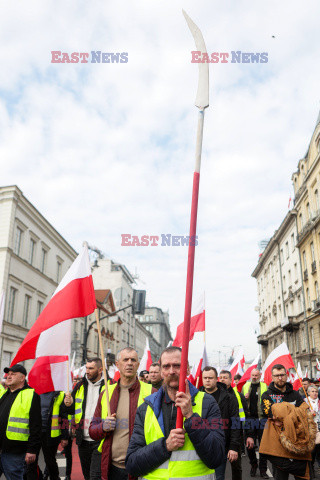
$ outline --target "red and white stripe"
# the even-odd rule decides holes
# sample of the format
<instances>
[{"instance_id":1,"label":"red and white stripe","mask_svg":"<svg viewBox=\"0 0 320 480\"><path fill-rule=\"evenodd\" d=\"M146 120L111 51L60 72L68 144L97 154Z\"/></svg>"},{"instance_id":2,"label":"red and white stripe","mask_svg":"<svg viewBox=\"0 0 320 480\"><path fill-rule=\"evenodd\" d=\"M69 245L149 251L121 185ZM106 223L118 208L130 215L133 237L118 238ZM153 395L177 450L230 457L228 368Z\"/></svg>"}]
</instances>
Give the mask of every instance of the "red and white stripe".
<instances>
[{"instance_id":1,"label":"red and white stripe","mask_svg":"<svg viewBox=\"0 0 320 480\"><path fill-rule=\"evenodd\" d=\"M286 343L283 342L270 353L265 362L262 373L262 379L268 386L272 380L271 371L272 367L277 364L283 365L286 370L288 370L295 367L294 363L287 346Z\"/></svg>"}]
</instances>

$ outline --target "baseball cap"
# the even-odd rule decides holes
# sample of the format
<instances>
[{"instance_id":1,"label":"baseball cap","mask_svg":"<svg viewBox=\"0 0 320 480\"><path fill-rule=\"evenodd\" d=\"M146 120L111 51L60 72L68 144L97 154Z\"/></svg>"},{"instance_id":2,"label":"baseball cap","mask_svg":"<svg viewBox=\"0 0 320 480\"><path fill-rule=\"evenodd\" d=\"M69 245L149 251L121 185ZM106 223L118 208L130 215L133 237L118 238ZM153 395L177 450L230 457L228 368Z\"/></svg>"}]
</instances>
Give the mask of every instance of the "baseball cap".
<instances>
[{"instance_id":1,"label":"baseball cap","mask_svg":"<svg viewBox=\"0 0 320 480\"><path fill-rule=\"evenodd\" d=\"M142 370L141 372L140 370L140 375L143 375L148 374L150 373L146 370Z\"/></svg>"},{"instance_id":2,"label":"baseball cap","mask_svg":"<svg viewBox=\"0 0 320 480\"><path fill-rule=\"evenodd\" d=\"M27 372L23 365L19 364L17 364L11 367L8 367L4 368L4 372L7 373L9 373L9 371L13 372L17 372L21 373L26 376L27 376Z\"/></svg>"}]
</instances>

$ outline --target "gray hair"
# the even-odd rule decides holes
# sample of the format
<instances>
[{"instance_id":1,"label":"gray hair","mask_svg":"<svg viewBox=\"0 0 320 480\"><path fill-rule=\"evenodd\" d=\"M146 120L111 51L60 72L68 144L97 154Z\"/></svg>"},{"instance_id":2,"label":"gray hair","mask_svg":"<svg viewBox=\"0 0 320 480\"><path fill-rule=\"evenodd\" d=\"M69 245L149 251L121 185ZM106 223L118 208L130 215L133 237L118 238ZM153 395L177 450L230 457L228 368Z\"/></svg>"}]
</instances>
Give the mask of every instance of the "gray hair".
<instances>
[{"instance_id":1,"label":"gray hair","mask_svg":"<svg viewBox=\"0 0 320 480\"><path fill-rule=\"evenodd\" d=\"M124 348L119 351L118 352L116 356L116 360L118 361L120 359L121 353L125 351L129 352L133 352L133 351L137 353L137 357L138 356L138 352L132 347L126 347Z\"/></svg>"},{"instance_id":2,"label":"gray hair","mask_svg":"<svg viewBox=\"0 0 320 480\"><path fill-rule=\"evenodd\" d=\"M318 389L316 385L312 384L308 386L307 392L308 394L311 389L316 389L318 393Z\"/></svg>"}]
</instances>

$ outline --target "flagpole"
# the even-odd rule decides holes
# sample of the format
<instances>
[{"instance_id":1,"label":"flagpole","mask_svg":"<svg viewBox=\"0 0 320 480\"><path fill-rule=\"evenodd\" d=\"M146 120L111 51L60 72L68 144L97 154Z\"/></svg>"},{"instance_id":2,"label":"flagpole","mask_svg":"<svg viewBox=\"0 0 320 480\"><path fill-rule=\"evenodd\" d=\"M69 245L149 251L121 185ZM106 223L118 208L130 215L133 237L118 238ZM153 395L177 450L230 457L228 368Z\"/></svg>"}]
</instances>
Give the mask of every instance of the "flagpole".
<instances>
[{"instance_id":1,"label":"flagpole","mask_svg":"<svg viewBox=\"0 0 320 480\"><path fill-rule=\"evenodd\" d=\"M306 396L306 398L311 410L313 411L313 408L312 407L306 391L303 385L302 380L294 364L294 368L299 379L301 384L302 390L303 388L304 393Z\"/></svg>"},{"instance_id":2,"label":"flagpole","mask_svg":"<svg viewBox=\"0 0 320 480\"><path fill-rule=\"evenodd\" d=\"M69 395L70 391L70 373L69 356L68 354L67 365L67 392Z\"/></svg>"},{"instance_id":3,"label":"flagpole","mask_svg":"<svg viewBox=\"0 0 320 480\"><path fill-rule=\"evenodd\" d=\"M205 108L209 106L209 73L208 64L203 63L199 63L199 73L198 88L195 105L199 108L195 158L195 169L193 177L192 199L191 206L190 228L187 269L186 290L183 331L182 350L180 375L179 386L179 391L186 392L186 382L188 358L191 314L193 285L196 236L197 215L198 207L199 188L202 146ZM206 54L206 48L202 34L200 30L187 14L183 11L186 20L189 28L194 38L197 50ZM180 408L178 406L177 413L176 428L183 428L183 416Z\"/></svg>"},{"instance_id":4,"label":"flagpole","mask_svg":"<svg viewBox=\"0 0 320 480\"><path fill-rule=\"evenodd\" d=\"M95 310L95 314L97 325L99 342L100 350L100 354L102 361L103 374L105 385L105 395L106 397L108 417L111 416L111 412L110 405L108 388L107 377L106 368L104 358L104 354L102 340L101 330L100 326L100 322L97 307Z\"/></svg>"}]
</instances>

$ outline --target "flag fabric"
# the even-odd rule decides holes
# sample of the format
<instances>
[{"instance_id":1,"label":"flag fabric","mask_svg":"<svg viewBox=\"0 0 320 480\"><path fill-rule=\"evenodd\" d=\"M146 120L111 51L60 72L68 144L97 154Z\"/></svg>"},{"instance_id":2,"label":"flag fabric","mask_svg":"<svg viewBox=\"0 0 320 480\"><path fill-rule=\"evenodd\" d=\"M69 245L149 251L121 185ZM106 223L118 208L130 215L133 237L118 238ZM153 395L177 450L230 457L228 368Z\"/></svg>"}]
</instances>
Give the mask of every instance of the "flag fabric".
<instances>
[{"instance_id":1,"label":"flag fabric","mask_svg":"<svg viewBox=\"0 0 320 480\"><path fill-rule=\"evenodd\" d=\"M320 370L320 363L317 357L316 360L316 368L319 372Z\"/></svg>"},{"instance_id":2,"label":"flag fabric","mask_svg":"<svg viewBox=\"0 0 320 480\"><path fill-rule=\"evenodd\" d=\"M152 363L153 363L152 359L149 344L149 340L147 336L146 340L146 344L145 348L144 353L140 362L139 368L139 372L145 370L149 371L149 369Z\"/></svg>"},{"instance_id":3,"label":"flag fabric","mask_svg":"<svg viewBox=\"0 0 320 480\"><path fill-rule=\"evenodd\" d=\"M293 384L293 389L297 391L301 388L302 384L301 379L302 381L302 371L301 367L300 362L298 362L297 371L297 372L295 375L294 380L292 386ZM300 380L299 378L300 376Z\"/></svg>"},{"instance_id":4,"label":"flag fabric","mask_svg":"<svg viewBox=\"0 0 320 480\"><path fill-rule=\"evenodd\" d=\"M187 378L190 382L191 383L195 386L196 384L195 378L196 374L196 367L194 363L193 366L189 375Z\"/></svg>"},{"instance_id":5,"label":"flag fabric","mask_svg":"<svg viewBox=\"0 0 320 480\"><path fill-rule=\"evenodd\" d=\"M40 395L44 393L56 391L67 391L67 375L69 374L69 385L72 385L70 373L68 370L68 356L45 356L37 359L35 362L28 375L28 383L30 387L35 389L36 393Z\"/></svg>"},{"instance_id":6,"label":"flag fabric","mask_svg":"<svg viewBox=\"0 0 320 480\"><path fill-rule=\"evenodd\" d=\"M249 367L247 368L239 382L237 386L238 391L241 392L243 386L246 382L250 380L251 376L251 372L255 369L256 369L259 363L260 359L260 354L258 354L258 355L253 361Z\"/></svg>"},{"instance_id":7,"label":"flag fabric","mask_svg":"<svg viewBox=\"0 0 320 480\"><path fill-rule=\"evenodd\" d=\"M229 370L231 374L233 380L235 375L238 374L243 375L243 369L245 362L244 354L242 350L240 350L238 354L236 356ZM232 385L233 387L234 385L234 381Z\"/></svg>"},{"instance_id":8,"label":"flag fabric","mask_svg":"<svg viewBox=\"0 0 320 480\"><path fill-rule=\"evenodd\" d=\"M86 373L86 364L82 365L84 366L79 367L79 368L74 370L73 373L74 378L82 378Z\"/></svg>"},{"instance_id":9,"label":"flag fabric","mask_svg":"<svg viewBox=\"0 0 320 480\"><path fill-rule=\"evenodd\" d=\"M290 196L288 204L288 209L290 209L291 202L292 200L291 196Z\"/></svg>"},{"instance_id":10,"label":"flag fabric","mask_svg":"<svg viewBox=\"0 0 320 480\"><path fill-rule=\"evenodd\" d=\"M285 342L283 342L270 353L265 362L262 373L262 377L261 381L264 381L268 386L272 380L271 371L272 367L276 364L282 364L286 370L290 369L295 367L294 363L287 346Z\"/></svg>"},{"instance_id":11,"label":"flag fabric","mask_svg":"<svg viewBox=\"0 0 320 480\"><path fill-rule=\"evenodd\" d=\"M0 334L2 331L2 327L4 315L5 299L5 292L3 289L0 294Z\"/></svg>"},{"instance_id":12,"label":"flag fabric","mask_svg":"<svg viewBox=\"0 0 320 480\"><path fill-rule=\"evenodd\" d=\"M69 269L51 298L26 336L11 364L14 365L25 360L50 355L65 355L70 353L71 337L71 322L73 318L82 317L89 315L96 309L96 303L89 259L88 250L85 244L83 249Z\"/></svg>"},{"instance_id":13,"label":"flag fabric","mask_svg":"<svg viewBox=\"0 0 320 480\"><path fill-rule=\"evenodd\" d=\"M190 332L189 341L193 340L195 332L205 332L205 311L204 294L202 294L192 306L191 318L190 323ZM183 331L184 322L182 322L177 328L176 336L172 344L173 346L182 347Z\"/></svg>"},{"instance_id":14,"label":"flag fabric","mask_svg":"<svg viewBox=\"0 0 320 480\"><path fill-rule=\"evenodd\" d=\"M309 378L308 375L308 370L306 367L304 377L302 378Z\"/></svg>"},{"instance_id":15,"label":"flag fabric","mask_svg":"<svg viewBox=\"0 0 320 480\"><path fill-rule=\"evenodd\" d=\"M206 346L204 345L203 353L202 357L199 362L196 373L194 378L195 380L196 387L199 388L203 386L202 375L203 369L208 366L209 366L209 363L206 350Z\"/></svg>"}]
</instances>

